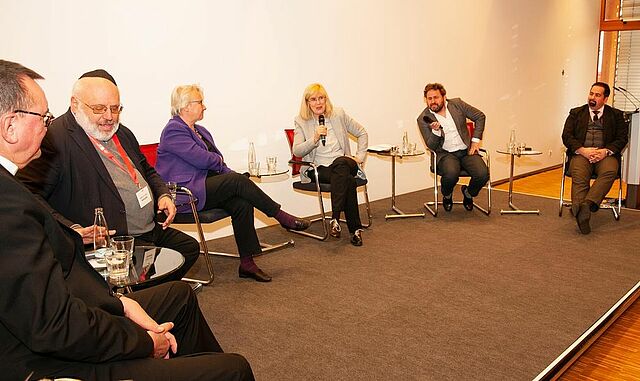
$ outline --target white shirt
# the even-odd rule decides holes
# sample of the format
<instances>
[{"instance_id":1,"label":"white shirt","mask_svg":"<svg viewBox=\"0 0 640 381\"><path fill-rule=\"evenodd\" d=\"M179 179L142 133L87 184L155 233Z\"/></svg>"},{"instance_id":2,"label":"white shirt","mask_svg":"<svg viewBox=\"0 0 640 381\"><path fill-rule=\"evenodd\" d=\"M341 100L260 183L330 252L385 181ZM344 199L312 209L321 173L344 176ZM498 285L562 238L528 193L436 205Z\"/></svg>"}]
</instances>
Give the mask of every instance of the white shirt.
<instances>
[{"instance_id":1,"label":"white shirt","mask_svg":"<svg viewBox=\"0 0 640 381\"><path fill-rule=\"evenodd\" d=\"M445 117L435 112L434 114L440 124L445 136L442 148L446 151L450 152L454 152L467 149L468 147L461 138L455 123L448 110L448 102L445 102ZM436 135L441 137L441 131L431 130Z\"/></svg>"},{"instance_id":2,"label":"white shirt","mask_svg":"<svg viewBox=\"0 0 640 381\"><path fill-rule=\"evenodd\" d=\"M598 119L601 119L603 115L604 105L599 109L598 110L594 110L590 108L590 114L592 122L595 116L594 111L597 111L598 113Z\"/></svg>"},{"instance_id":3,"label":"white shirt","mask_svg":"<svg viewBox=\"0 0 640 381\"><path fill-rule=\"evenodd\" d=\"M344 151L341 147L337 139L336 135L332 126L330 122L327 117L325 125L327 129L327 133L325 141L327 143L323 146L320 139L318 142L318 146L316 150L315 161L317 165L327 166L331 165L336 158L344 155Z\"/></svg>"},{"instance_id":4,"label":"white shirt","mask_svg":"<svg viewBox=\"0 0 640 381\"><path fill-rule=\"evenodd\" d=\"M13 175L15 176L16 173L18 169L18 166L6 158L1 155L0 156L0 165L1 165L6 169Z\"/></svg>"}]
</instances>

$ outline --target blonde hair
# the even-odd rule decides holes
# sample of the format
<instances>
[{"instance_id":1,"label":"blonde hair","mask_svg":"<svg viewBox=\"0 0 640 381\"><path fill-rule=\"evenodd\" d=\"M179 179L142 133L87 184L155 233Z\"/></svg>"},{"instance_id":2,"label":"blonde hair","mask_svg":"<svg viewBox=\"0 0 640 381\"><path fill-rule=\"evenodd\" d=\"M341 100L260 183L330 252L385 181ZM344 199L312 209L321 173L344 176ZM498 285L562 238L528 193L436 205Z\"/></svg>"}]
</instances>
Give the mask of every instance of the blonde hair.
<instances>
[{"instance_id":1,"label":"blonde hair","mask_svg":"<svg viewBox=\"0 0 640 381\"><path fill-rule=\"evenodd\" d=\"M183 85L175 87L171 95L171 115L174 116L179 115L180 111L189 104L189 102L193 100L193 95L199 96L200 98L204 98L203 90L199 85L195 84L189 85Z\"/></svg>"},{"instance_id":2,"label":"blonde hair","mask_svg":"<svg viewBox=\"0 0 640 381\"><path fill-rule=\"evenodd\" d=\"M333 110L333 106L325 89L320 83L313 83L306 87L303 93L300 109L299 115L303 120L307 120L312 119L314 115L309 106L308 102L309 98L315 95L325 96L325 111L324 116L330 117Z\"/></svg>"}]
</instances>

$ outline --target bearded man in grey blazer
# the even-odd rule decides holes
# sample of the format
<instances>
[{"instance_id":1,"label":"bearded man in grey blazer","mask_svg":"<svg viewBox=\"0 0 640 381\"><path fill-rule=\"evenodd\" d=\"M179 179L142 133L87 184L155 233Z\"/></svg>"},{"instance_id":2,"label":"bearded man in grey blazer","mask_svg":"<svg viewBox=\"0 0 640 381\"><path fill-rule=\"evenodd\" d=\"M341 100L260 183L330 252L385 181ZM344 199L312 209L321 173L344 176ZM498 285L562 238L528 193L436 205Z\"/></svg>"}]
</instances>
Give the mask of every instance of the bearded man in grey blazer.
<instances>
[{"instance_id":1,"label":"bearded man in grey blazer","mask_svg":"<svg viewBox=\"0 0 640 381\"><path fill-rule=\"evenodd\" d=\"M458 181L462 169L472 176L468 186L461 186L464 208L469 211L473 210L473 197L477 196L479 192L489 179L488 168L478 153L485 124L485 114L481 111L458 98L447 99L445 87L438 83L429 83L424 90L424 98L427 106L417 119L420 131L428 147L436 153L437 162L436 167L437 174L441 176L441 190L443 197L443 206L446 211L451 211L453 205L452 192ZM472 137L467 128L467 118L475 123Z\"/></svg>"}]
</instances>

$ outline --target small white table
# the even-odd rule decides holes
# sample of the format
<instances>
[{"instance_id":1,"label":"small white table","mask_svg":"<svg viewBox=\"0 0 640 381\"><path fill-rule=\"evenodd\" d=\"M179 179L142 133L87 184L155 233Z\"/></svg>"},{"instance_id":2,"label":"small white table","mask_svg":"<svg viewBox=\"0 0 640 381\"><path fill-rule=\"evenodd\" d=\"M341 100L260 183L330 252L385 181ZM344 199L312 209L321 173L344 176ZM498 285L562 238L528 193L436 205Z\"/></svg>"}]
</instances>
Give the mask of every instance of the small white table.
<instances>
[{"instance_id":1,"label":"small white table","mask_svg":"<svg viewBox=\"0 0 640 381\"><path fill-rule=\"evenodd\" d=\"M539 215L539 210L524 210L520 209L514 205L512 201L513 193L514 167L515 157L541 155L542 153L541 151L529 150L526 149L524 150L517 149L513 151L505 150L497 150L497 152L501 154L510 155L510 170L509 181L508 198L509 210L502 209L500 213L503 214L535 214Z\"/></svg>"},{"instance_id":2,"label":"small white table","mask_svg":"<svg viewBox=\"0 0 640 381\"><path fill-rule=\"evenodd\" d=\"M396 206L396 194L395 190L396 186L396 157L402 158L405 157L412 157L425 154L425 151L416 150L416 151L408 153L403 153L395 148L387 151L369 150L367 151L382 156L386 156L391 157L391 170L392 174L391 179L391 207L393 214L389 214L385 215L385 219L398 218L425 217L425 213L405 213Z\"/></svg>"}]
</instances>

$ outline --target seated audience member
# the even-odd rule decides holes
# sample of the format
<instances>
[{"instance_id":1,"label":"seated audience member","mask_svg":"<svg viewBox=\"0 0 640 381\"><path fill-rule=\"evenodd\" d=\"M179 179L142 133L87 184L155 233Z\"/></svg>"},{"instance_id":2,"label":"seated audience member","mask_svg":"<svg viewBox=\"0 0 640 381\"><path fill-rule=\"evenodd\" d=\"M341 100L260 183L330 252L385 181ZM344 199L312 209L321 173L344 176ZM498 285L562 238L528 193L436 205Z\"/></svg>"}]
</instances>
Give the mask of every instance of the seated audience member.
<instances>
[{"instance_id":1,"label":"seated audience member","mask_svg":"<svg viewBox=\"0 0 640 381\"><path fill-rule=\"evenodd\" d=\"M161 134L156 167L160 175L167 181L175 182L190 189L198 199L198 210L217 208L223 209L231 215L234 234L240 257L239 276L243 278L252 278L260 282L269 282L272 278L257 266L253 259L254 255L261 253L261 248L254 225L254 207L277 220L283 227L296 230L304 230L310 225L308 220L292 216L281 209L281 205L274 201L246 176L235 172L226 165L221 151L217 148L209 131L196 123L203 119L203 114L206 109L202 89L196 85L176 86L171 95L171 117ZM188 211L190 206L184 205L184 211Z\"/></svg>"},{"instance_id":2,"label":"seated audience member","mask_svg":"<svg viewBox=\"0 0 640 381\"><path fill-rule=\"evenodd\" d=\"M82 75L73 87L70 108L65 114L54 120L43 141L42 156L18 172L17 177L33 192L43 198L67 225L82 235L86 243L92 242L94 214L95 207L102 207L110 229L114 229L117 235L134 235L136 245L152 245L174 249L185 257L185 264L169 278L180 281L199 256L199 244L195 239L169 226L175 215L176 209L165 183L152 167L146 161L132 132L118 121L123 108L120 102L119 91L112 76L103 70L96 70ZM163 224L156 223L156 210L164 212L168 216Z\"/></svg>"},{"instance_id":3,"label":"seated audience member","mask_svg":"<svg viewBox=\"0 0 640 381\"><path fill-rule=\"evenodd\" d=\"M356 246L361 246L363 242L362 235L363 231L359 212L355 177L366 156L366 152L368 145L368 135L364 127L348 115L340 108L334 108L324 87L317 82L308 86L304 91L299 113L294 119L295 130L294 135L293 154L318 165L318 178L321 183L330 183L331 189L332 218L330 222L330 235L337 238L341 236L341 228L339 223L341 212L344 211L348 229L351 236L351 243ZM301 181L307 183L315 180L314 168L302 166L301 171ZM349 141L350 135L357 139L357 153L352 157Z\"/></svg>"},{"instance_id":4,"label":"seated audience member","mask_svg":"<svg viewBox=\"0 0 640 381\"><path fill-rule=\"evenodd\" d=\"M126 295L112 294L103 278L91 268L84 255L82 238L73 230L58 221L29 190L12 175L41 155L40 144L52 119L45 94L35 80L43 77L16 63L0 60L0 188L3 192L0 202L0 243L0 371L4 380L26 380L48 378L71 378L85 380L254 380L251 368L242 355L224 354L201 312L196 298L190 287L182 282L172 282Z\"/></svg>"},{"instance_id":5,"label":"seated audience member","mask_svg":"<svg viewBox=\"0 0 640 381\"><path fill-rule=\"evenodd\" d=\"M572 109L567 117L562 134L562 139L567 151L570 160L569 167L572 180L571 190L572 210L581 234L589 234L591 230L590 225L591 213L597 211L602 201L611 188L618 174L620 164L619 159L620 154L628 142L628 126L624 119L624 115L622 111L606 105L610 92L609 84L601 82L595 82L589 91L587 104ZM593 184L589 184L593 173L597 176Z\"/></svg>"},{"instance_id":6,"label":"seated audience member","mask_svg":"<svg viewBox=\"0 0 640 381\"><path fill-rule=\"evenodd\" d=\"M441 192L443 196L443 206L446 211L451 211L453 206L452 194L455 186L459 180L461 169L465 170L471 177L469 184L461 187L464 208L468 211L473 211L473 197L476 197L489 178L488 169L484 161L478 153L485 125L485 114L481 111L458 98L447 99L445 87L438 83L426 84L424 91L424 99L427 106L417 119L421 134L428 147L436 153L437 160L436 167L437 174L441 176ZM474 136L470 136L466 124L468 118L475 123Z\"/></svg>"}]
</instances>

